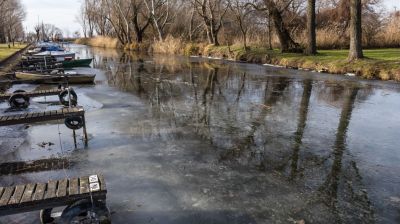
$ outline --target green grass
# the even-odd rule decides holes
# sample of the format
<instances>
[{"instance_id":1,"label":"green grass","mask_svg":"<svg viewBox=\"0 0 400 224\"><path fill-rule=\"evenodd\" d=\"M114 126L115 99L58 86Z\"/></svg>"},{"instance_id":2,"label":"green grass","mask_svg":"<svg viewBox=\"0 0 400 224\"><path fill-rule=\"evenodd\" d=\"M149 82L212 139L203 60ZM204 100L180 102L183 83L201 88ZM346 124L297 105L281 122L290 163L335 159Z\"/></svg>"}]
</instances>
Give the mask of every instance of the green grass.
<instances>
[{"instance_id":1,"label":"green grass","mask_svg":"<svg viewBox=\"0 0 400 224\"><path fill-rule=\"evenodd\" d=\"M305 57L318 60L328 61L343 60L347 60L348 55L349 51L347 50L319 50L317 55L315 56L306 56L299 54L281 54L282 56L287 57ZM365 59L377 60L394 61L399 61L400 59L400 49L393 49L387 48L389 49L368 49L363 51L364 53Z\"/></svg>"},{"instance_id":2,"label":"green grass","mask_svg":"<svg viewBox=\"0 0 400 224\"><path fill-rule=\"evenodd\" d=\"M4 60L6 58L14 53L18 51L26 46L26 44L24 44L16 43L14 47L11 44L11 49L10 47L9 49L7 44L0 44L0 61Z\"/></svg>"},{"instance_id":3,"label":"green grass","mask_svg":"<svg viewBox=\"0 0 400 224\"><path fill-rule=\"evenodd\" d=\"M313 56L307 56L303 54L293 53L280 53L279 49L270 50L264 47L250 47L250 49L246 51L242 46L233 46L229 47L225 46L215 46L209 45L204 49L205 55L209 55L217 57L223 57L236 60L258 63L264 63L273 64L296 68L301 68L327 72L336 74L355 73L360 76L370 79L395 80L400 81L400 49L386 48L388 49L368 49L364 50L364 59L348 62L348 50L319 50L317 55Z\"/></svg>"}]
</instances>

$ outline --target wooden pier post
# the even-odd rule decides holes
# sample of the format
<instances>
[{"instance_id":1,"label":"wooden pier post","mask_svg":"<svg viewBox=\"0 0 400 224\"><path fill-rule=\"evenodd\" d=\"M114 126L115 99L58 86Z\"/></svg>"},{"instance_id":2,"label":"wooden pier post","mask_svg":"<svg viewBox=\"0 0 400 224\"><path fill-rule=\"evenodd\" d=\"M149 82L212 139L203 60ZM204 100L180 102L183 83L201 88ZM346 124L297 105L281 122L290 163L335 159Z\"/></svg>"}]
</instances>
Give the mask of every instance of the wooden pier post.
<instances>
[{"instance_id":1,"label":"wooden pier post","mask_svg":"<svg viewBox=\"0 0 400 224\"><path fill-rule=\"evenodd\" d=\"M88 146L88 137L86 127L86 122L85 115L82 115L83 125L83 131L85 142L85 146Z\"/></svg>"}]
</instances>

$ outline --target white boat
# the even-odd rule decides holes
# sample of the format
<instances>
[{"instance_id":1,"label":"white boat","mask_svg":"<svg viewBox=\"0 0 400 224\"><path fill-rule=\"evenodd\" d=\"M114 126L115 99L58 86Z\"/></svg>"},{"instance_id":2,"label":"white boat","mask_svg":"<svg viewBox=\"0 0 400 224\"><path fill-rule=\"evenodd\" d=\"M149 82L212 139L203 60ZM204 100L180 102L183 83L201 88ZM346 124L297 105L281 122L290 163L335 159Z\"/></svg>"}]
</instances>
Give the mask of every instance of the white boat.
<instances>
[{"instance_id":1,"label":"white boat","mask_svg":"<svg viewBox=\"0 0 400 224\"><path fill-rule=\"evenodd\" d=\"M32 55L36 57L38 57L53 56L57 61L61 62L67 60L65 59L71 60L75 59L75 53L71 52L63 51L45 51L43 52Z\"/></svg>"}]
</instances>

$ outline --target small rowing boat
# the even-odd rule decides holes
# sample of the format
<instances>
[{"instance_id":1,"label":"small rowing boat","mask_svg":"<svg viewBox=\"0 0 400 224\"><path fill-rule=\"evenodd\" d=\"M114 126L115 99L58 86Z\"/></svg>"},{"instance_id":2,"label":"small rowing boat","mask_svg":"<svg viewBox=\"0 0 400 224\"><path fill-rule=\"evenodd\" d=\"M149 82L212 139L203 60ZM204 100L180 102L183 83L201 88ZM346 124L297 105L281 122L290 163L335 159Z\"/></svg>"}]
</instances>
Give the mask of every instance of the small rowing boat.
<instances>
[{"instance_id":1,"label":"small rowing boat","mask_svg":"<svg viewBox=\"0 0 400 224\"><path fill-rule=\"evenodd\" d=\"M15 72L15 75L18 80L23 81L27 81L31 83L46 84L57 84L67 82L70 84L90 84L94 83L95 78L96 74L80 74L76 73L54 74L49 73L43 74L39 73L19 72Z\"/></svg>"},{"instance_id":2,"label":"small rowing boat","mask_svg":"<svg viewBox=\"0 0 400 224\"><path fill-rule=\"evenodd\" d=\"M62 62L63 67L65 68L82 67L86 67L90 66L91 63L93 59L77 59L73 60L66 60Z\"/></svg>"},{"instance_id":3,"label":"small rowing boat","mask_svg":"<svg viewBox=\"0 0 400 224\"><path fill-rule=\"evenodd\" d=\"M71 52L63 51L43 51L45 52L38 53L33 55L32 57L42 57L42 58L46 56L52 56L57 60L55 61L61 62L70 59L75 59L75 53Z\"/></svg>"}]
</instances>

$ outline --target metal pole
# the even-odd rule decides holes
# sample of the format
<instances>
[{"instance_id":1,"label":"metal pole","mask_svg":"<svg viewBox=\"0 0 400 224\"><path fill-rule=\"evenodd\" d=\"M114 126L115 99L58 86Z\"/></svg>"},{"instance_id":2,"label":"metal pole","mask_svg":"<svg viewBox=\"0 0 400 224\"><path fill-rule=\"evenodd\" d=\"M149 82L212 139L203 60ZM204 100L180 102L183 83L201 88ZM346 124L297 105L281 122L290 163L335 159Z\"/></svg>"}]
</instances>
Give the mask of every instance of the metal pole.
<instances>
[{"instance_id":1,"label":"metal pole","mask_svg":"<svg viewBox=\"0 0 400 224\"><path fill-rule=\"evenodd\" d=\"M85 145L87 148L88 144L88 137L87 133L86 124L85 115L82 116L83 124L83 132L85 141Z\"/></svg>"},{"instance_id":2,"label":"metal pole","mask_svg":"<svg viewBox=\"0 0 400 224\"><path fill-rule=\"evenodd\" d=\"M76 137L76 133L74 129L73 131L73 135L74 141L75 149L77 149L77 144Z\"/></svg>"}]
</instances>

